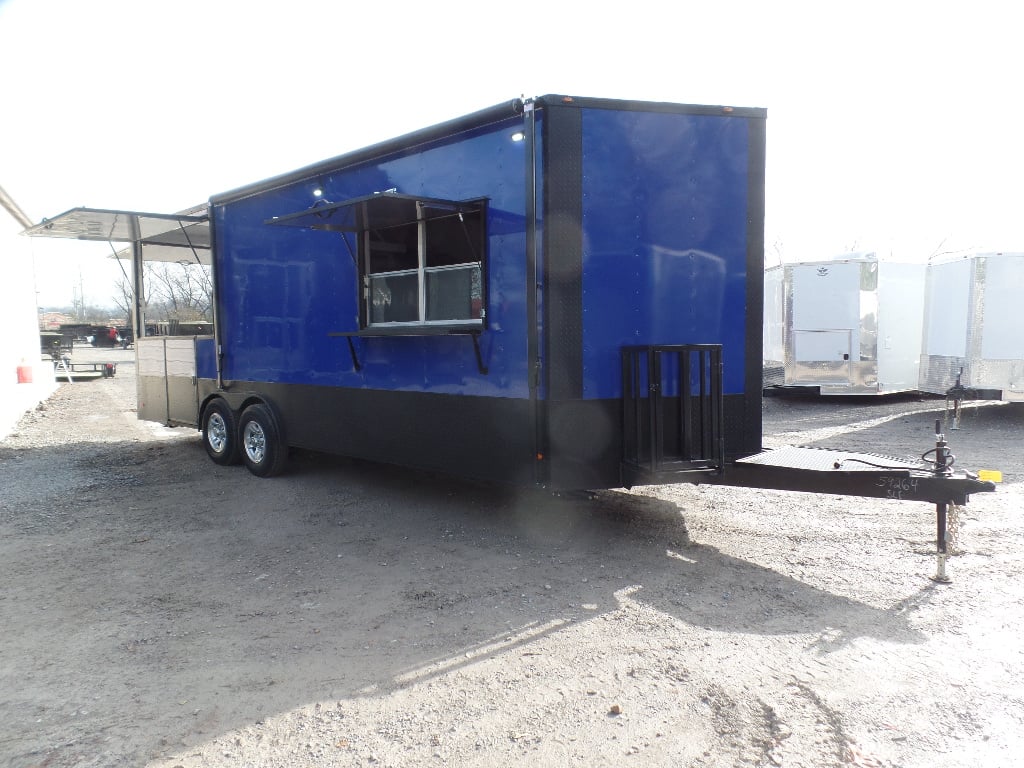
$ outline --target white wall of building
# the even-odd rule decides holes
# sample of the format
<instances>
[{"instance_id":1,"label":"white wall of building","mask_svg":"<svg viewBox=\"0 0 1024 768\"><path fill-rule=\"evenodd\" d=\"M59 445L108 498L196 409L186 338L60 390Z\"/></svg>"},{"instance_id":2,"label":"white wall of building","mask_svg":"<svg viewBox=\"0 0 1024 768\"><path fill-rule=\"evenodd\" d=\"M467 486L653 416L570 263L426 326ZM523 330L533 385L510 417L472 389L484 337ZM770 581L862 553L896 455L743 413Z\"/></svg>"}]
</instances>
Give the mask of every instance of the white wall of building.
<instances>
[{"instance_id":1,"label":"white wall of building","mask_svg":"<svg viewBox=\"0 0 1024 768\"><path fill-rule=\"evenodd\" d=\"M41 356L31 248L31 240L19 235L21 228L17 221L0 207L0 340L0 438L7 436L21 417L51 395L56 388L52 363Z\"/></svg>"}]
</instances>

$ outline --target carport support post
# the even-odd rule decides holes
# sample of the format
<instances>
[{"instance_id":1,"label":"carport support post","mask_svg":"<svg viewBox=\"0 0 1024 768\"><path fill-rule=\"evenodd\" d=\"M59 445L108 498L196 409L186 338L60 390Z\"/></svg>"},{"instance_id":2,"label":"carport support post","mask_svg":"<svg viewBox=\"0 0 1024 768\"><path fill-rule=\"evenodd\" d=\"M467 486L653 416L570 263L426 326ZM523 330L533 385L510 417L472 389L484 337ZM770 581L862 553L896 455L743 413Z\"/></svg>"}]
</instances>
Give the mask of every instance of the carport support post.
<instances>
[{"instance_id":1,"label":"carport support post","mask_svg":"<svg viewBox=\"0 0 1024 768\"><path fill-rule=\"evenodd\" d=\"M136 238L131 245L131 265L133 289L131 319L133 327L132 331L134 338L139 339L145 336L145 317L142 310L142 298L145 294L145 288L142 284L142 242Z\"/></svg>"}]
</instances>

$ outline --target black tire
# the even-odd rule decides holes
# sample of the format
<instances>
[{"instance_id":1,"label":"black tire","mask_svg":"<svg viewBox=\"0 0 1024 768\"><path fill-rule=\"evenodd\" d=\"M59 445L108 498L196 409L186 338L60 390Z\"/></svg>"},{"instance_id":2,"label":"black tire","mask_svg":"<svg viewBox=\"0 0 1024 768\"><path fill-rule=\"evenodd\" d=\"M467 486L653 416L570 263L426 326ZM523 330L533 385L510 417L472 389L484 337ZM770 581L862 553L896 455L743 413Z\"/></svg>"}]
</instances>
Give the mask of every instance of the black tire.
<instances>
[{"instance_id":1,"label":"black tire","mask_svg":"<svg viewBox=\"0 0 1024 768\"><path fill-rule=\"evenodd\" d=\"M202 425L203 443L209 458L219 465L233 465L239 463L238 432L234 413L223 399L218 398L210 402L204 412Z\"/></svg>"},{"instance_id":2,"label":"black tire","mask_svg":"<svg viewBox=\"0 0 1024 768\"><path fill-rule=\"evenodd\" d=\"M283 443L280 431L270 409L264 404L254 404L244 410L239 420L237 433L240 457L250 472L259 477L270 477L281 473L287 458L287 448Z\"/></svg>"}]
</instances>

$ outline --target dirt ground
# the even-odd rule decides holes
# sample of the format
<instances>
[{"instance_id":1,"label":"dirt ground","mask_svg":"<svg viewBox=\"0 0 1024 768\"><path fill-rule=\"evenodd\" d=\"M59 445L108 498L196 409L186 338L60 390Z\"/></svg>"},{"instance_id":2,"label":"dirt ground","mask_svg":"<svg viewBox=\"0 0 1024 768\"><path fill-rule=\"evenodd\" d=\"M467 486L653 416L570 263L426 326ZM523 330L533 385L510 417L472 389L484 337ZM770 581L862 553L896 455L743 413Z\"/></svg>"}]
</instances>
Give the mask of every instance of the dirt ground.
<instances>
[{"instance_id":1,"label":"dirt ground","mask_svg":"<svg viewBox=\"0 0 1024 768\"><path fill-rule=\"evenodd\" d=\"M934 583L934 507L921 503L685 485L599 492L593 501L506 490L359 462L309 455L293 457L286 475L266 481L208 461L197 433L135 420L133 352L93 351L120 364L115 378L64 385L0 444L0 766L481 766L1011 766L1024 764L1024 585L1021 578L1024 408L992 403L969 409L960 430L947 433L962 467L1002 469L1005 481L995 493L976 495L960 514L949 586ZM934 421L944 402L914 397L845 400L773 397L764 400L765 445L806 444L916 456L934 445Z\"/></svg>"}]
</instances>

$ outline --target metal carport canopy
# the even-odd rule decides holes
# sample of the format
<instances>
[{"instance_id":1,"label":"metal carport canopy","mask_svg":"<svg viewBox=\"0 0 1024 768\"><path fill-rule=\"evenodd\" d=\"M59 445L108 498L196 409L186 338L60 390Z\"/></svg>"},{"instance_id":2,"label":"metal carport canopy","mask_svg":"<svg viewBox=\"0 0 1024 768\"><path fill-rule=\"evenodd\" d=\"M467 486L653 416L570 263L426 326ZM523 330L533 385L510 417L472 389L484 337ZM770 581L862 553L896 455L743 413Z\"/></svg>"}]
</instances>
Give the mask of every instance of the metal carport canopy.
<instances>
[{"instance_id":1,"label":"metal carport canopy","mask_svg":"<svg viewBox=\"0 0 1024 768\"><path fill-rule=\"evenodd\" d=\"M111 255L118 259L130 259L132 264L132 323L136 340L145 336L145 310L143 298L144 263L148 261L173 262L188 264L195 262L208 266L212 264L210 223L206 203L176 214L163 214L124 210L97 209L84 207L74 208L25 230L22 234L32 237L49 237L109 243L113 251L113 242L131 242L131 247Z\"/></svg>"},{"instance_id":2,"label":"metal carport canopy","mask_svg":"<svg viewBox=\"0 0 1024 768\"><path fill-rule=\"evenodd\" d=\"M31 237L50 237L90 241L139 243L142 247L144 261L190 262L195 260L204 265L210 265L211 232L208 215L180 214L163 214L125 210L98 209L79 207L67 211L51 219L47 219L21 233ZM182 247L191 252L191 258L181 252Z\"/></svg>"}]
</instances>

